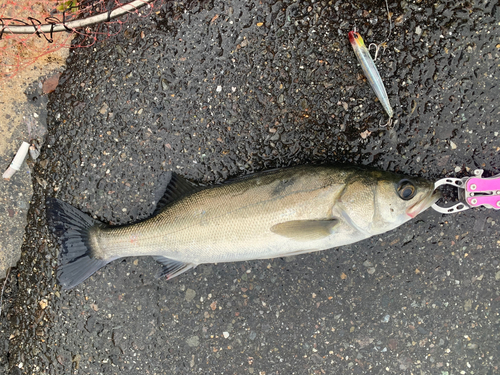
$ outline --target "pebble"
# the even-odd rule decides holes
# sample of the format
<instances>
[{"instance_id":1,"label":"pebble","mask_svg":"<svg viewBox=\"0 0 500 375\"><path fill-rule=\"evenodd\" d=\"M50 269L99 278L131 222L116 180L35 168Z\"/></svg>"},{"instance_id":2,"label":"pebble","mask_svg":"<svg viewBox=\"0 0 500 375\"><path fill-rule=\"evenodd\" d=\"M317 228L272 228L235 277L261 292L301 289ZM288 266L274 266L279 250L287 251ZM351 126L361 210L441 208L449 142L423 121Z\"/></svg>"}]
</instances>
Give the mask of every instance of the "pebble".
<instances>
[{"instance_id":1,"label":"pebble","mask_svg":"<svg viewBox=\"0 0 500 375\"><path fill-rule=\"evenodd\" d=\"M195 298L196 294L197 293L193 290L188 288L185 293L185 300L187 301L191 301Z\"/></svg>"},{"instance_id":2,"label":"pebble","mask_svg":"<svg viewBox=\"0 0 500 375\"><path fill-rule=\"evenodd\" d=\"M106 114L108 110L109 107L107 103L105 101L101 107L99 111L102 114Z\"/></svg>"},{"instance_id":3,"label":"pebble","mask_svg":"<svg viewBox=\"0 0 500 375\"><path fill-rule=\"evenodd\" d=\"M199 337L197 336L192 336L186 340L186 343L191 347L195 347L199 346Z\"/></svg>"}]
</instances>

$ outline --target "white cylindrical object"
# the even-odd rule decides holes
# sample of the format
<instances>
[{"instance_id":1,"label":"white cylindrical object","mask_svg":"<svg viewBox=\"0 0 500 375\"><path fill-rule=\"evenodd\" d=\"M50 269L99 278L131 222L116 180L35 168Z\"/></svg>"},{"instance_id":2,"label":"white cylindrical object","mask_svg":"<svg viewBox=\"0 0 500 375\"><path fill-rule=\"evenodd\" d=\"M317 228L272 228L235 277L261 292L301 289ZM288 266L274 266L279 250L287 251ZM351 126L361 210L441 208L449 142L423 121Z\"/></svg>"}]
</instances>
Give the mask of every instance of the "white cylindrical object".
<instances>
[{"instance_id":1,"label":"white cylindrical object","mask_svg":"<svg viewBox=\"0 0 500 375\"><path fill-rule=\"evenodd\" d=\"M26 157L29 150L30 144L26 142L23 142L11 163L9 167L4 173L2 177L6 179L10 178L14 173L20 169Z\"/></svg>"},{"instance_id":2,"label":"white cylindrical object","mask_svg":"<svg viewBox=\"0 0 500 375\"><path fill-rule=\"evenodd\" d=\"M11 163L10 167L16 170L19 170L26 157L29 150L30 144L26 142L23 142L15 156Z\"/></svg>"},{"instance_id":3,"label":"white cylindrical object","mask_svg":"<svg viewBox=\"0 0 500 375\"><path fill-rule=\"evenodd\" d=\"M86 18L74 20L64 23L60 23L58 22L40 25L6 25L0 24L0 34L5 32L6 35L11 34L33 34L46 33L51 35L52 32L73 31L78 28L92 25L101 22L108 22L112 19L120 16L128 12L132 12L145 5L153 2L155 0L135 0L129 3L124 4L114 9L110 12L101 13ZM16 22L23 22L21 21L13 20Z\"/></svg>"}]
</instances>

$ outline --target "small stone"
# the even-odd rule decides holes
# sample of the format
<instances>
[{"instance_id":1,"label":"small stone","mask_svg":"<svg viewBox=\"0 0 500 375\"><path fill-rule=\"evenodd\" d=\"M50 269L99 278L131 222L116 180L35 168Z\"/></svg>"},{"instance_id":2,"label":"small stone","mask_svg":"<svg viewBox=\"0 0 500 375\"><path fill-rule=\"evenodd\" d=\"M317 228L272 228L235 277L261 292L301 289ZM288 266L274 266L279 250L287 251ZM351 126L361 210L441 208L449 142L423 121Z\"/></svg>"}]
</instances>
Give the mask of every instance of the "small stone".
<instances>
[{"instance_id":1,"label":"small stone","mask_svg":"<svg viewBox=\"0 0 500 375\"><path fill-rule=\"evenodd\" d=\"M62 73L58 73L46 79L43 83L42 90L44 94L47 94L54 91L59 83L59 79Z\"/></svg>"},{"instance_id":2,"label":"small stone","mask_svg":"<svg viewBox=\"0 0 500 375\"><path fill-rule=\"evenodd\" d=\"M363 131L365 132L360 133L360 135L362 139L366 139L367 137L371 135L371 132L368 130Z\"/></svg>"},{"instance_id":3,"label":"small stone","mask_svg":"<svg viewBox=\"0 0 500 375\"><path fill-rule=\"evenodd\" d=\"M450 141L451 150L452 148L453 150L457 148L457 145L452 141Z\"/></svg>"},{"instance_id":4,"label":"small stone","mask_svg":"<svg viewBox=\"0 0 500 375\"><path fill-rule=\"evenodd\" d=\"M41 309L43 310L47 307L48 303L47 299L42 299L39 303Z\"/></svg>"},{"instance_id":5,"label":"small stone","mask_svg":"<svg viewBox=\"0 0 500 375\"><path fill-rule=\"evenodd\" d=\"M396 26L399 26L403 24L404 20L404 16L403 14L399 16L394 20L396 21L394 21Z\"/></svg>"},{"instance_id":6,"label":"small stone","mask_svg":"<svg viewBox=\"0 0 500 375\"><path fill-rule=\"evenodd\" d=\"M191 347L195 347L199 346L199 337L197 336L192 336L186 340L186 343Z\"/></svg>"},{"instance_id":7,"label":"small stone","mask_svg":"<svg viewBox=\"0 0 500 375\"><path fill-rule=\"evenodd\" d=\"M495 280L498 280L496 281L500 280L500 271L496 272L495 276Z\"/></svg>"},{"instance_id":8,"label":"small stone","mask_svg":"<svg viewBox=\"0 0 500 375\"><path fill-rule=\"evenodd\" d=\"M82 358L80 354L77 354L73 356L72 361L74 364L75 362L75 369L77 370L79 368L79 364Z\"/></svg>"},{"instance_id":9,"label":"small stone","mask_svg":"<svg viewBox=\"0 0 500 375\"><path fill-rule=\"evenodd\" d=\"M470 311L472 308L472 301L473 300L469 299L465 301L464 308L465 311Z\"/></svg>"},{"instance_id":10,"label":"small stone","mask_svg":"<svg viewBox=\"0 0 500 375\"><path fill-rule=\"evenodd\" d=\"M108 110L109 107L108 107L107 103L103 103L103 104L100 109L99 112L102 114L106 114Z\"/></svg>"},{"instance_id":11,"label":"small stone","mask_svg":"<svg viewBox=\"0 0 500 375\"><path fill-rule=\"evenodd\" d=\"M229 332L225 332L227 331L223 332L224 339L225 337L227 339L229 336Z\"/></svg>"},{"instance_id":12,"label":"small stone","mask_svg":"<svg viewBox=\"0 0 500 375\"><path fill-rule=\"evenodd\" d=\"M185 300L187 301L191 301L195 298L196 294L197 293L193 290L189 288L186 291L185 296Z\"/></svg>"}]
</instances>

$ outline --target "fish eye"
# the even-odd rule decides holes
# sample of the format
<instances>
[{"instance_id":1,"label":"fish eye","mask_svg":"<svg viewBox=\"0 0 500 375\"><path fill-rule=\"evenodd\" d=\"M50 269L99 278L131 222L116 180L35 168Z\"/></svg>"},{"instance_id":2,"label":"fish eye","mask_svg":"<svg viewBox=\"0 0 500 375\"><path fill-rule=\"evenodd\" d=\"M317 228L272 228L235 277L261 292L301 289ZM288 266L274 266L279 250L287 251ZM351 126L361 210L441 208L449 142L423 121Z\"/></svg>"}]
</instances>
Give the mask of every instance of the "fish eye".
<instances>
[{"instance_id":1,"label":"fish eye","mask_svg":"<svg viewBox=\"0 0 500 375\"><path fill-rule=\"evenodd\" d=\"M409 200L413 198L415 196L416 192L416 187L408 180L404 179L399 182L396 190L400 198L404 200Z\"/></svg>"}]
</instances>

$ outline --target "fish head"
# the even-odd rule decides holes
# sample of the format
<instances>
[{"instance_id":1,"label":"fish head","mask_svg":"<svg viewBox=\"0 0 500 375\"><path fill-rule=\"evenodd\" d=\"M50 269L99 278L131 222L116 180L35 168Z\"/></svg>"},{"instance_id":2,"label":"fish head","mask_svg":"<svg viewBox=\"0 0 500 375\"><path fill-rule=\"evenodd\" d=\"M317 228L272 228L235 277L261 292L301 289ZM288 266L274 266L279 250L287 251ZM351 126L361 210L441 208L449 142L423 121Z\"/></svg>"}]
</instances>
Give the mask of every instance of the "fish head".
<instances>
[{"instance_id":1,"label":"fish head","mask_svg":"<svg viewBox=\"0 0 500 375\"><path fill-rule=\"evenodd\" d=\"M352 46L365 47L364 41L360 34L358 32L354 31L350 31L348 34L349 40Z\"/></svg>"},{"instance_id":2,"label":"fish head","mask_svg":"<svg viewBox=\"0 0 500 375\"><path fill-rule=\"evenodd\" d=\"M417 178L385 172L373 171L368 171L363 175L357 176L345 186L340 198L341 216L346 222L360 231L369 235L376 235L393 229L413 218L421 212L427 209L441 197L441 193L434 190L434 184L422 178Z\"/></svg>"}]
</instances>

